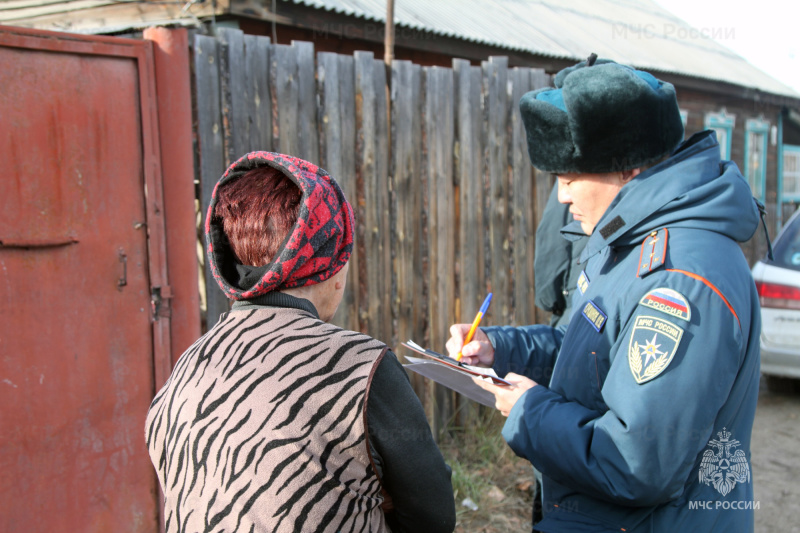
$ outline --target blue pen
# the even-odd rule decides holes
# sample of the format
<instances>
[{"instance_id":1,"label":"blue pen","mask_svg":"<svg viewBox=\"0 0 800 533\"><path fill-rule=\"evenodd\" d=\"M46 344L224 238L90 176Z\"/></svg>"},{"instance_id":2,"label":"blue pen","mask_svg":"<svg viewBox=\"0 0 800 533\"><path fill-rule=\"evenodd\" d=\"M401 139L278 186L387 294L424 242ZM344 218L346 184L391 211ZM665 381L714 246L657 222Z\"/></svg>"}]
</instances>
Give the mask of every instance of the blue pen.
<instances>
[{"instance_id":1,"label":"blue pen","mask_svg":"<svg viewBox=\"0 0 800 533\"><path fill-rule=\"evenodd\" d=\"M485 299L479 310L465 339L462 346L468 344L473 339L474 334L478 327L483 316L487 311L492 297L492 293L489 293ZM460 361L462 358L462 354L460 350L455 360Z\"/></svg>"}]
</instances>

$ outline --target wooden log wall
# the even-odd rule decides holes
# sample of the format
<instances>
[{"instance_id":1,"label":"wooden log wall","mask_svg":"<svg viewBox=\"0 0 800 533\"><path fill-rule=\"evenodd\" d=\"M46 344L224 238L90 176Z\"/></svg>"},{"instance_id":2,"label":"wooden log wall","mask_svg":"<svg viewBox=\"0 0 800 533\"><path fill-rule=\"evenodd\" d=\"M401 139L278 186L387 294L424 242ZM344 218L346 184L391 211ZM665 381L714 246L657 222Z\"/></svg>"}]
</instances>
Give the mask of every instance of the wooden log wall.
<instances>
[{"instance_id":1,"label":"wooden log wall","mask_svg":"<svg viewBox=\"0 0 800 533\"><path fill-rule=\"evenodd\" d=\"M509 68L507 57L492 57L477 67L456 58L451 68L421 66L396 60L389 69L369 51L348 56L331 53L314 54L313 43L271 44L269 38L246 35L235 29L220 29L216 36L194 35L194 100L201 210L204 219L213 186L231 162L254 149L289 153L321 165L338 181L356 211L356 242L345 295L333 322L347 329L362 331L389 344L400 358L407 352L399 343L410 339L442 352L453 322L471 322L488 291L494 295L483 325L543 323L546 317L534 307L533 265L535 231L552 184L550 176L535 171L530 164L517 102L525 92L551 84L545 72L527 68ZM411 380L437 432L453 423L463 424L476 407L454 394L413 374ZM208 328L229 305L210 275L206 272Z\"/></svg>"}]
</instances>

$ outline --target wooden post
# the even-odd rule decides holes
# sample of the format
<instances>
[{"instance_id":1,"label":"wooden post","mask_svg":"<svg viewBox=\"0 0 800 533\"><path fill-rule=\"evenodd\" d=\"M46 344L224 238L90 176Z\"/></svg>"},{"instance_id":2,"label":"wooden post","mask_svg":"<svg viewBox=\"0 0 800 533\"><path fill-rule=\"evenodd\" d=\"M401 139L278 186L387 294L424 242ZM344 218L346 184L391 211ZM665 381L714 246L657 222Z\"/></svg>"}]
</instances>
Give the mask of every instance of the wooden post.
<instances>
[{"instance_id":1,"label":"wooden post","mask_svg":"<svg viewBox=\"0 0 800 533\"><path fill-rule=\"evenodd\" d=\"M509 205L509 189L510 171L508 161L508 124L509 110L507 57L491 57L489 61L483 63L485 90L485 107L487 134L486 147L486 160L488 191L488 198L487 210L489 222L489 251L490 267L488 276L493 294L492 303L488 312L493 324L509 324L511 319L512 293L510 235L511 217Z\"/></svg>"},{"instance_id":2,"label":"wooden post","mask_svg":"<svg viewBox=\"0 0 800 533\"><path fill-rule=\"evenodd\" d=\"M163 178L169 282L173 295L171 306L171 360L173 365L181 355L201 334L196 256L196 220L194 198L194 183L195 173L193 156L191 90L188 37L185 29L159 28L147 28L144 33L145 38L154 42L154 53L159 114L159 137L161 141L161 163Z\"/></svg>"},{"instance_id":3,"label":"wooden post","mask_svg":"<svg viewBox=\"0 0 800 533\"><path fill-rule=\"evenodd\" d=\"M217 49L217 42L215 38L196 34L194 44L195 92L200 179L202 227L204 227L208 208L214 187L226 168L221 105L219 61ZM210 329L217 321L221 313L226 312L229 308L228 301L211 274L206 256L204 274L206 301L206 329Z\"/></svg>"},{"instance_id":4,"label":"wooden post","mask_svg":"<svg viewBox=\"0 0 800 533\"><path fill-rule=\"evenodd\" d=\"M389 69L394 58L394 54L393 50L394 46L394 0L387 0L386 24L384 40L384 62Z\"/></svg>"}]
</instances>

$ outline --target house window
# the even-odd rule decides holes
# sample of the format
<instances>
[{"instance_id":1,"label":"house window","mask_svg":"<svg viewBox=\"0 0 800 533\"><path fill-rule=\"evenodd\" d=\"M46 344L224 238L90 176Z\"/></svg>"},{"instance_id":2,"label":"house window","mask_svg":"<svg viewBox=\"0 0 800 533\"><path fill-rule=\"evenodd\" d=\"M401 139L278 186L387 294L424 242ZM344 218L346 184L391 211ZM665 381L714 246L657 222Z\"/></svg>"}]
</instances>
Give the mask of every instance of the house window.
<instances>
[{"instance_id":1,"label":"house window","mask_svg":"<svg viewBox=\"0 0 800 533\"><path fill-rule=\"evenodd\" d=\"M706 129L715 130L717 138L720 148L720 155L723 160L728 160L731 156L731 140L733 129L735 125L735 115L727 113L725 107L718 113L706 113L704 123Z\"/></svg>"},{"instance_id":2,"label":"house window","mask_svg":"<svg viewBox=\"0 0 800 533\"><path fill-rule=\"evenodd\" d=\"M783 145L783 187L782 189L783 201L794 202L800 202L800 146L788 145Z\"/></svg>"},{"instance_id":3,"label":"house window","mask_svg":"<svg viewBox=\"0 0 800 533\"><path fill-rule=\"evenodd\" d=\"M762 118L756 119L748 119L746 122L745 145L745 172L748 182L755 197L764 200L766 176L766 165L769 127L769 123Z\"/></svg>"}]
</instances>

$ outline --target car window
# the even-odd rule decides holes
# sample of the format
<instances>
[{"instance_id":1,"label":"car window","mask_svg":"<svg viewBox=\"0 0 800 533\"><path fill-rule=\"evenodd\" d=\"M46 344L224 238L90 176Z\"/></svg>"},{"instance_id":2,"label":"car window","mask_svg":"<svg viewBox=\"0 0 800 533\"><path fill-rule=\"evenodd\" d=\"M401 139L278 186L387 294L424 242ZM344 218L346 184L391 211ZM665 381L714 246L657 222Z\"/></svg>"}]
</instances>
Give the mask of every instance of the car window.
<instances>
[{"instance_id":1,"label":"car window","mask_svg":"<svg viewBox=\"0 0 800 533\"><path fill-rule=\"evenodd\" d=\"M800 271L800 216L793 218L790 223L776 241L774 245L774 265Z\"/></svg>"}]
</instances>

